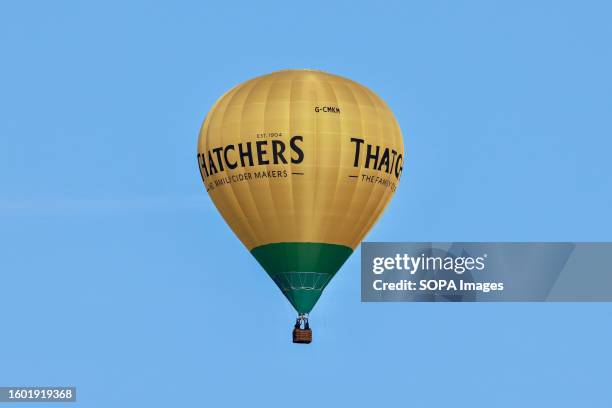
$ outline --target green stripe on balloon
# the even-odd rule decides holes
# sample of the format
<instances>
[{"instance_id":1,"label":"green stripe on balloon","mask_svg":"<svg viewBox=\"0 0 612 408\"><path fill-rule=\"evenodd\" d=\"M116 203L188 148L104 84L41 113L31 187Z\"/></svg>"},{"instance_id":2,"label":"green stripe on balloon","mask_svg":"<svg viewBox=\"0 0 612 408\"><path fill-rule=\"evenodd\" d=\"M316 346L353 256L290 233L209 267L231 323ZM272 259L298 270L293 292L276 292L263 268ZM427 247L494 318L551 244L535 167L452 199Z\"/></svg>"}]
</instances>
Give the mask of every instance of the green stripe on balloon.
<instances>
[{"instance_id":1,"label":"green stripe on balloon","mask_svg":"<svg viewBox=\"0 0 612 408\"><path fill-rule=\"evenodd\" d=\"M253 248L251 253L274 281L298 313L310 313L324 289L339 269L353 252L351 248L341 245L322 243L286 242L269 244Z\"/></svg>"}]
</instances>

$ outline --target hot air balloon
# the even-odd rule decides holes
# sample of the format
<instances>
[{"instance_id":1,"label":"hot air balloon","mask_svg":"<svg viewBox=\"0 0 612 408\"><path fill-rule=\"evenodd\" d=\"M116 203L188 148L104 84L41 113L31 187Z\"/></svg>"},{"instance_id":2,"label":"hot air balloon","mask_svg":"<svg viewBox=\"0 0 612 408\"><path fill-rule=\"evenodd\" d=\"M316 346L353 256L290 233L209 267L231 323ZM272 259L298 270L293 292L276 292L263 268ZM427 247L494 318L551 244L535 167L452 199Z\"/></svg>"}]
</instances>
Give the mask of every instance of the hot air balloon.
<instances>
[{"instance_id":1,"label":"hot air balloon","mask_svg":"<svg viewBox=\"0 0 612 408\"><path fill-rule=\"evenodd\" d=\"M393 114L384 101L369 89L349 79L317 70L282 70L246 81L226 92L214 105L203 122L199 136L197 157L201 176L209 196L229 226L272 279L298 313L293 333L295 343L310 343L312 334L307 317L327 285L378 219L397 187L403 169L404 155L401 130Z\"/></svg>"}]
</instances>

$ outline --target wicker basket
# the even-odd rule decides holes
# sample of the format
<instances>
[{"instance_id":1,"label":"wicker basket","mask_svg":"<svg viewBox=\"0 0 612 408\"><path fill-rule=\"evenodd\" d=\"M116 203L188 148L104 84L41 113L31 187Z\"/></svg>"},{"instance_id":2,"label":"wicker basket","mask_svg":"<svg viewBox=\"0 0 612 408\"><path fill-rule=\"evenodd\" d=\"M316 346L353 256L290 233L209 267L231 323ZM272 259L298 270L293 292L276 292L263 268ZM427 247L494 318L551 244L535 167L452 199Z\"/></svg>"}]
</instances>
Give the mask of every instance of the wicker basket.
<instances>
[{"instance_id":1,"label":"wicker basket","mask_svg":"<svg viewBox=\"0 0 612 408\"><path fill-rule=\"evenodd\" d=\"M293 333L293 343L307 344L311 343L312 339L312 330L308 329L294 328Z\"/></svg>"}]
</instances>

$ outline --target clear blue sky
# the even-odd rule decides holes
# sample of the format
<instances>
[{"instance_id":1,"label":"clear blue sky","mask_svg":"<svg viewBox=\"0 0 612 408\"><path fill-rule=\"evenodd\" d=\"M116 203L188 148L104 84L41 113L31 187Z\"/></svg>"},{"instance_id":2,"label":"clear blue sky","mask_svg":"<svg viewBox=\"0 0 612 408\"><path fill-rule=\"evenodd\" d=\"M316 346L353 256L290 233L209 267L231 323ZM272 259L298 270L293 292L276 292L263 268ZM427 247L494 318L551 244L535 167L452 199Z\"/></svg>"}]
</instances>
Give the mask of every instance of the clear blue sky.
<instances>
[{"instance_id":1,"label":"clear blue sky","mask_svg":"<svg viewBox=\"0 0 612 408\"><path fill-rule=\"evenodd\" d=\"M403 129L407 155L402 182L388 210L367 238L371 241L535 240L612 241L612 75L612 6L606 1L558 1L287 2L3 2L0 14L0 385L76 385L79 401L71 407L375 406L448 407L612 407L612 304L361 304L358 251L342 268L312 313L316 342L304 348L288 340L294 312L280 292L226 226L203 190L195 161L198 129L211 104L228 88L251 77L284 68L318 68L355 79L379 93L394 110Z\"/></svg>"}]
</instances>

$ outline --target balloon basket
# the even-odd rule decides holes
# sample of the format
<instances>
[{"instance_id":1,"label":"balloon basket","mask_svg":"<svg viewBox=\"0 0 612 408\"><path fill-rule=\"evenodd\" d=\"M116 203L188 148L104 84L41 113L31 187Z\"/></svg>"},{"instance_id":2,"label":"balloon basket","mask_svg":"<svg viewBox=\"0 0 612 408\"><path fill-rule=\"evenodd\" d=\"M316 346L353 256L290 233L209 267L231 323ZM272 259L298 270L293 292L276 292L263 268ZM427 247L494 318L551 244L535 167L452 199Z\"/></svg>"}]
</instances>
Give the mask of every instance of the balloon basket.
<instances>
[{"instance_id":1,"label":"balloon basket","mask_svg":"<svg viewBox=\"0 0 612 408\"><path fill-rule=\"evenodd\" d=\"M312 330L310 329L300 329L294 328L293 333L293 343L304 344L308 344L312 342Z\"/></svg>"},{"instance_id":2,"label":"balloon basket","mask_svg":"<svg viewBox=\"0 0 612 408\"><path fill-rule=\"evenodd\" d=\"M293 339L293 343L302 344L308 344L312 342L312 331L309 325L308 318L301 314L297 319L294 327L292 335Z\"/></svg>"}]
</instances>

